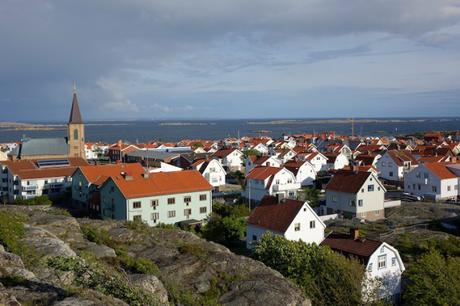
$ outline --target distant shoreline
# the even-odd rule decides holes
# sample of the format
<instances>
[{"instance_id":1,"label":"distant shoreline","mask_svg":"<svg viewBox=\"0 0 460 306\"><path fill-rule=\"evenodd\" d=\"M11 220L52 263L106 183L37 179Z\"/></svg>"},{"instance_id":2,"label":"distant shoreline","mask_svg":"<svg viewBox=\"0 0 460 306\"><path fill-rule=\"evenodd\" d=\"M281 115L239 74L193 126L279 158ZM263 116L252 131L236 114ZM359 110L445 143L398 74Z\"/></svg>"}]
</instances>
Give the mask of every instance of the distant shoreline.
<instances>
[{"instance_id":1,"label":"distant shoreline","mask_svg":"<svg viewBox=\"0 0 460 306\"><path fill-rule=\"evenodd\" d=\"M250 125L294 125L317 124L344 124L351 123L351 119L319 119L305 120L288 119L284 120L259 121L248 121L247 124ZM410 123L419 122L417 123L429 121L431 119L353 119L354 123Z\"/></svg>"},{"instance_id":2,"label":"distant shoreline","mask_svg":"<svg viewBox=\"0 0 460 306\"><path fill-rule=\"evenodd\" d=\"M56 131L63 130L67 129L67 125L63 124L34 124L30 123L8 122L0 122L0 130L3 131ZM119 126L128 125L128 123L89 123L85 126Z\"/></svg>"}]
</instances>

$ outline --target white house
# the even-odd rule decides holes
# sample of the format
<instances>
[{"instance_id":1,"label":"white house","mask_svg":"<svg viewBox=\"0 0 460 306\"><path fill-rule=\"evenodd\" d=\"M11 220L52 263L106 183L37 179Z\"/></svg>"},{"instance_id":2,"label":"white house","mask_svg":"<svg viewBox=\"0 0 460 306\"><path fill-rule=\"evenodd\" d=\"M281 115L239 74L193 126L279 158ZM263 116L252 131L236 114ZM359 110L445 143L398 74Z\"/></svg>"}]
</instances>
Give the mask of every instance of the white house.
<instances>
[{"instance_id":1,"label":"white house","mask_svg":"<svg viewBox=\"0 0 460 306\"><path fill-rule=\"evenodd\" d=\"M328 158L321 153L317 151L318 152L313 152L306 156L305 160L309 161L315 168L315 171L318 172L327 170L327 164Z\"/></svg>"},{"instance_id":2,"label":"white house","mask_svg":"<svg viewBox=\"0 0 460 306\"><path fill-rule=\"evenodd\" d=\"M410 171L414 168L418 166L418 162L411 152L407 150L389 150L377 161L376 166L379 173L379 177L385 180L393 182L402 182L406 173Z\"/></svg>"},{"instance_id":3,"label":"white house","mask_svg":"<svg viewBox=\"0 0 460 306\"><path fill-rule=\"evenodd\" d=\"M268 155L269 153L269 149L267 145L263 143L259 143L249 148L252 150L254 150L258 152L262 155Z\"/></svg>"},{"instance_id":4,"label":"white house","mask_svg":"<svg viewBox=\"0 0 460 306\"><path fill-rule=\"evenodd\" d=\"M247 248L252 248L261 238L266 233L282 236L289 240L299 241L300 240L309 243L314 243L318 245L324 240L324 229L327 227L310 206L306 202L288 199L280 200L275 197L265 197L262 201L260 205L253 210L247 222L247 235L246 244Z\"/></svg>"},{"instance_id":5,"label":"white house","mask_svg":"<svg viewBox=\"0 0 460 306\"><path fill-rule=\"evenodd\" d=\"M359 231L352 228L350 235L334 233L327 236L320 245L327 246L333 250L347 256L356 258L363 264L366 276L362 283L363 293L363 301L367 303L373 300L387 298L397 302L401 292L401 274L405 271L405 267L397 249L386 243L366 238L362 239L359 235Z\"/></svg>"},{"instance_id":6,"label":"white house","mask_svg":"<svg viewBox=\"0 0 460 306\"><path fill-rule=\"evenodd\" d=\"M456 199L459 195L459 191L460 165L444 163L424 163L407 173L404 179L404 191L411 194L424 197L435 200Z\"/></svg>"},{"instance_id":7,"label":"white house","mask_svg":"<svg viewBox=\"0 0 460 306\"><path fill-rule=\"evenodd\" d=\"M212 157L218 160L223 166L226 170L231 171L240 171L242 170L243 158L243 154L240 150L236 149L223 149L215 152Z\"/></svg>"},{"instance_id":8,"label":"white house","mask_svg":"<svg viewBox=\"0 0 460 306\"><path fill-rule=\"evenodd\" d=\"M193 168L199 171L208 182L214 187L218 187L226 184L226 172L222 165L217 159L207 160L197 160L193 165Z\"/></svg>"},{"instance_id":9,"label":"white house","mask_svg":"<svg viewBox=\"0 0 460 306\"><path fill-rule=\"evenodd\" d=\"M154 168L150 168L148 169L150 173L163 172L167 172L182 171L183 169L179 167L163 162L160 162L160 167Z\"/></svg>"},{"instance_id":10,"label":"white house","mask_svg":"<svg viewBox=\"0 0 460 306\"><path fill-rule=\"evenodd\" d=\"M243 194L248 199L256 201L261 201L264 196L271 195L277 196L280 198L296 198L298 189L300 189L300 183L297 183L295 176L292 172L284 168L270 167L257 167L252 170L246 178L246 188Z\"/></svg>"},{"instance_id":11,"label":"white house","mask_svg":"<svg viewBox=\"0 0 460 306\"><path fill-rule=\"evenodd\" d=\"M324 154L327 158L327 165L328 169L340 170L349 165L349 160L344 154L340 153L326 153Z\"/></svg>"},{"instance_id":12,"label":"white house","mask_svg":"<svg viewBox=\"0 0 460 306\"><path fill-rule=\"evenodd\" d=\"M246 175L253 169L256 167L264 166L277 167L281 167L282 165L282 161L277 158L273 156L249 156L246 160L245 165L245 169Z\"/></svg>"},{"instance_id":13,"label":"white house","mask_svg":"<svg viewBox=\"0 0 460 306\"><path fill-rule=\"evenodd\" d=\"M383 185L379 180L372 172L356 171L339 171L330 180L326 187L326 205L327 213L340 213L347 217L365 219L370 221L384 218L384 194L386 190Z\"/></svg>"},{"instance_id":14,"label":"white house","mask_svg":"<svg viewBox=\"0 0 460 306\"><path fill-rule=\"evenodd\" d=\"M296 177L296 181L302 185L300 186L308 186L313 185L314 180L316 180L316 174L315 167L308 161L290 161L286 163L285 162L284 167L293 173Z\"/></svg>"},{"instance_id":15,"label":"white house","mask_svg":"<svg viewBox=\"0 0 460 306\"><path fill-rule=\"evenodd\" d=\"M279 159L282 160L283 163L285 163L295 157L297 154L294 150L290 149L282 149L280 150L276 150L274 156Z\"/></svg>"}]
</instances>

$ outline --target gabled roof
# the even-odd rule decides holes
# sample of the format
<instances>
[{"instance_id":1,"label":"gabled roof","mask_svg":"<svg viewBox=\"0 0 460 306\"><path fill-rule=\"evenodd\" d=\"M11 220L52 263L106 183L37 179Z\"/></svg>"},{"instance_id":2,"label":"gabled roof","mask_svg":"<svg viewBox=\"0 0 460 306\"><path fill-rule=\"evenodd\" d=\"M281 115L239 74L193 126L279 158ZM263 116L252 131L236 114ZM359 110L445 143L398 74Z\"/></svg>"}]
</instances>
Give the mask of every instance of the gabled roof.
<instances>
[{"instance_id":1,"label":"gabled roof","mask_svg":"<svg viewBox=\"0 0 460 306\"><path fill-rule=\"evenodd\" d=\"M292 222L302 207L305 202L287 199L279 203L276 197L266 196L262 200L260 205L254 209L246 223L268 229L277 232L284 233Z\"/></svg>"},{"instance_id":2,"label":"gabled roof","mask_svg":"<svg viewBox=\"0 0 460 306\"><path fill-rule=\"evenodd\" d=\"M282 170L282 168L266 166L260 166L262 167L257 167L251 170L247 177L247 179L260 180L264 180L277 173Z\"/></svg>"},{"instance_id":3,"label":"gabled roof","mask_svg":"<svg viewBox=\"0 0 460 306\"><path fill-rule=\"evenodd\" d=\"M331 179L327 185L325 190L331 190L339 192L350 193L357 193L361 188L368 178L372 173L371 172L357 171L358 172L352 171L343 170L337 172Z\"/></svg>"},{"instance_id":4,"label":"gabled roof","mask_svg":"<svg viewBox=\"0 0 460 306\"><path fill-rule=\"evenodd\" d=\"M339 252L347 256L352 256L356 257L365 263L367 263L370 257L382 244L382 242L374 240L368 239L353 239L350 235L346 234L332 233L321 242L321 245L329 246L333 250Z\"/></svg>"},{"instance_id":5,"label":"gabled roof","mask_svg":"<svg viewBox=\"0 0 460 306\"><path fill-rule=\"evenodd\" d=\"M405 150L391 150L386 152L388 153L388 154L395 163L399 166L403 166L405 161L406 162L411 162L412 165L417 165L418 163L416 159L412 154L411 151Z\"/></svg>"},{"instance_id":6,"label":"gabled roof","mask_svg":"<svg viewBox=\"0 0 460 306\"><path fill-rule=\"evenodd\" d=\"M132 175L129 180L120 175L115 177L110 178L117 186L123 194L125 198L138 198L152 196L173 194L206 191L212 190L212 186L207 181L197 170L185 170L184 171L168 172L163 172L151 173L146 179L141 175Z\"/></svg>"},{"instance_id":7,"label":"gabled roof","mask_svg":"<svg viewBox=\"0 0 460 306\"><path fill-rule=\"evenodd\" d=\"M435 175L439 178L442 179L448 179L457 178L457 177L454 173L450 171L448 167L449 163L425 163L424 166L428 169Z\"/></svg>"},{"instance_id":8,"label":"gabled roof","mask_svg":"<svg viewBox=\"0 0 460 306\"><path fill-rule=\"evenodd\" d=\"M68 155L68 144L66 138L62 137L63 138L32 138L23 140L22 143L15 147L8 155L17 156L18 158L26 156L59 156Z\"/></svg>"},{"instance_id":9,"label":"gabled roof","mask_svg":"<svg viewBox=\"0 0 460 306\"><path fill-rule=\"evenodd\" d=\"M123 172L127 173L131 175L141 175L144 171L143 167L138 163L128 163L126 164L123 163L119 164L97 165L80 166L79 168L82 173L88 181L90 183L99 186L105 182L109 177L114 176L112 177L119 176Z\"/></svg>"},{"instance_id":10,"label":"gabled roof","mask_svg":"<svg viewBox=\"0 0 460 306\"><path fill-rule=\"evenodd\" d=\"M227 156L232 153L234 152L232 151L238 150L233 148L231 149L223 149L216 151L213 155L213 156L221 158L223 158Z\"/></svg>"}]
</instances>

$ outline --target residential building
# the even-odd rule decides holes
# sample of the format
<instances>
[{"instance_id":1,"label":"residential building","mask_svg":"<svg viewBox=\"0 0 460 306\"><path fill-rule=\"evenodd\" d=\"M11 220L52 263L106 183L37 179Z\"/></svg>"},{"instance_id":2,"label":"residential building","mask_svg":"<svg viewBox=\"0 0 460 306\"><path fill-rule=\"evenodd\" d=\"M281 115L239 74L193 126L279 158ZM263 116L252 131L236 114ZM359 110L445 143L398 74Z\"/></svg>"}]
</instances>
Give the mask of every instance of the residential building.
<instances>
[{"instance_id":1,"label":"residential building","mask_svg":"<svg viewBox=\"0 0 460 306\"><path fill-rule=\"evenodd\" d=\"M288 199L279 200L278 197L268 196L263 198L259 206L254 209L248 219L247 224L247 235L246 244L247 248L252 248L261 238L266 233L282 236L289 240L302 241L319 245L324 240L324 230L326 226L310 206L306 202Z\"/></svg>"},{"instance_id":2,"label":"residential building","mask_svg":"<svg viewBox=\"0 0 460 306\"><path fill-rule=\"evenodd\" d=\"M260 156L250 155L246 160L245 165L245 169L246 175L253 169L256 167L264 166L277 167L281 167L283 163L282 162L282 161L277 158L273 156Z\"/></svg>"},{"instance_id":3,"label":"residential building","mask_svg":"<svg viewBox=\"0 0 460 306\"><path fill-rule=\"evenodd\" d=\"M321 171L326 171L328 168L328 164L327 166L328 159L326 156L319 152L313 152L311 153L305 157L305 160L309 161L315 168L315 170L317 173Z\"/></svg>"},{"instance_id":4,"label":"residential building","mask_svg":"<svg viewBox=\"0 0 460 306\"><path fill-rule=\"evenodd\" d=\"M280 198L296 198L298 190L301 186L296 181L295 175L290 171L285 168L270 167L266 166L267 167L256 167L250 172L246 178L246 188L243 194L246 198L256 202L261 201L263 197L268 195L272 196L276 196Z\"/></svg>"},{"instance_id":5,"label":"residential building","mask_svg":"<svg viewBox=\"0 0 460 306\"><path fill-rule=\"evenodd\" d=\"M336 233L332 233L325 238L321 244L323 246L328 246L333 250L346 256L356 258L363 264L365 271L365 278L362 285L363 289L363 299L366 304L374 300L386 298L398 302L401 292L401 274L405 271L405 267L397 249L387 243L365 238L359 237L359 231L352 228L350 235Z\"/></svg>"},{"instance_id":6,"label":"residential building","mask_svg":"<svg viewBox=\"0 0 460 306\"><path fill-rule=\"evenodd\" d=\"M339 170L344 168L344 167L349 165L349 161L347 157L344 154L340 153L325 153L324 156L327 157L327 167L328 169Z\"/></svg>"},{"instance_id":7,"label":"residential building","mask_svg":"<svg viewBox=\"0 0 460 306\"><path fill-rule=\"evenodd\" d=\"M384 194L386 190L383 185L379 180L372 172L352 171L343 170L336 173L329 182L326 187L326 207L328 213L338 213L342 214L346 217L353 218L358 218L372 221L373 220L381 219L385 217L384 210Z\"/></svg>"},{"instance_id":8,"label":"residential building","mask_svg":"<svg viewBox=\"0 0 460 306\"><path fill-rule=\"evenodd\" d=\"M205 160L206 159L201 159L193 163L193 169L198 170L207 181L215 188L217 188L226 184L226 171L217 159Z\"/></svg>"},{"instance_id":9,"label":"residential building","mask_svg":"<svg viewBox=\"0 0 460 306\"><path fill-rule=\"evenodd\" d=\"M118 142L109 146L107 155L112 162L125 162L127 154L140 150L136 145L124 143L120 140Z\"/></svg>"},{"instance_id":10,"label":"residential building","mask_svg":"<svg viewBox=\"0 0 460 306\"><path fill-rule=\"evenodd\" d=\"M132 175L126 173L115 176L111 176L104 182L100 188L101 215L103 219L110 219L136 221L141 221L153 226L160 224L174 224L186 221L205 221L212 212L212 187L197 170L185 170L176 172L162 172L150 174Z\"/></svg>"},{"instance_id":11,"label":"residential building","mask_svg":"<svg viewBox=\"0 0 460 306\"><path fill-rule=\"evenodd\" d=\"M458 164L440 163L424 163L407 173L404 179L404 191L408 193L437 201L439 200L456 199L460 195L459 190L459 183L460 173Z\"/></svg>"},{"instance_id":12,"label":"residential building","mask_svg":"<svg viewBox=\"0 0 460 306\"><path fill-rule=\"evenodd\" d=\"M376 166L379 172L379 177L389 182L399 184L404 181L404 175L409 172L414 168L418 166L418 162L411 152L407 150L389 150L377 161Z\"/></svg>"},{"instance_id":13,"label":"residential building","mask_svg":"<svg viewBox=\"0 0 460 306\"><path fill-rule=\"evenodd\" d=\"M1 174L1 195L5 201L11 202L17 199L30 199L39 196L45 195L51 198L55 198L63 194L71 185L71 178L73 173L77 167L87 165L84 159L78 157L76 158L36 160L28 159L22 160L4 161L0 162Z\"/></svg>"},{"instance_id":14,"label":"residential building","mask_svg":"<svg viewBox=\"0 0 460 306\"><path fill-rule=\"evenodd\" d=\"M242 170L243 160L243 154L240 150L236 149L232 148L234 149L222 149L215 152L212 157L218 160L223 166L225 170L231 172L236 171L240 171Z\"/></svg>"},{"instance_id":15,"label":"residential building","mask_svg":"<svg viewBox=\"0 0 460 306\"><path fill-rule=\"evenodd\" d=\"M309 186L313 185L313 184L316 179L316 174L315 167L308 161L290 161L286 163L285 162L284 167L293 173L296 177L296 181L302 185L300 186Z\"/></svg>"}]
</instances>

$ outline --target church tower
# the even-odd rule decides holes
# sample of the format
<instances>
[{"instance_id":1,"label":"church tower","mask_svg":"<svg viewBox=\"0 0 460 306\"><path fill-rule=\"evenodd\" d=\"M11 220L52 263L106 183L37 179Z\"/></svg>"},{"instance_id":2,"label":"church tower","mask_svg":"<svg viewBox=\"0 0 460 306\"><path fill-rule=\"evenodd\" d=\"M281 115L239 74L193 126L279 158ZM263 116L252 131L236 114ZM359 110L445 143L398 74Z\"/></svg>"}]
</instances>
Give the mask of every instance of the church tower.
<instances>
[{"instance_id":1,"label":"church tower","mask_svg":"<svg viewBox=\"0 0 460 306\"><path fill-rule=\"evenodd\" d=\"M84 124L81 115L78 103L76 85L74 81L73 93L73 97L71 110L68 125L68 137L69 153L69 157L77 157L86 158L85 151L85 141Z\"/></svg>"}]
</instances>

